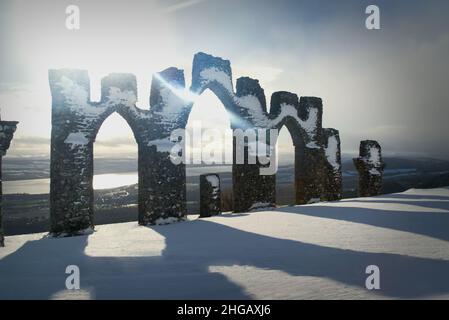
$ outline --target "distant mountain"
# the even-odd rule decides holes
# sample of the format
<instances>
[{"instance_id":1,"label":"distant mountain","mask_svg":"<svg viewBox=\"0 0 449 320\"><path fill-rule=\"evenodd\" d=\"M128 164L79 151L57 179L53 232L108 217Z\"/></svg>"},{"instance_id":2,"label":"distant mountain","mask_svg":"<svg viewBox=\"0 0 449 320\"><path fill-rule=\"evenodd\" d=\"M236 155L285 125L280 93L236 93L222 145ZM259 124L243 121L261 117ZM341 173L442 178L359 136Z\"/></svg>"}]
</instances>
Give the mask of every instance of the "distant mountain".
<instances>
[{"instance_id":1,"label":"distant mountain","mask_svg":"<svg viewBox=\"0 0 449 320\"><path fill-rule=\"evenodd\" d=\"M449 161L430 158L418 158L384 157L383 159L386 164L386 170L409 169L415 169L416 171L427 172L445 171L449 171ZM343 171L351 171L356 170L351 159L344 158L342 162L342 167Z\"/></svg>"},{"instance_id":2,"label":"distant mountain","mask_svg":"<svg viewBox=\"0 0 449 320\"><path fill-rule=\"evenodd\" d=\"M402 192L411 188L421 188L423 189L449 186L449 161L430 158L408 158L384 157L383 159L386 165L383 182L383 193L391 193ZM358 174L353 164L352 159L345 158L342 162L343 176L343 193L344 197L355 197L357 194Z\"/></svg>"}]
</instances>

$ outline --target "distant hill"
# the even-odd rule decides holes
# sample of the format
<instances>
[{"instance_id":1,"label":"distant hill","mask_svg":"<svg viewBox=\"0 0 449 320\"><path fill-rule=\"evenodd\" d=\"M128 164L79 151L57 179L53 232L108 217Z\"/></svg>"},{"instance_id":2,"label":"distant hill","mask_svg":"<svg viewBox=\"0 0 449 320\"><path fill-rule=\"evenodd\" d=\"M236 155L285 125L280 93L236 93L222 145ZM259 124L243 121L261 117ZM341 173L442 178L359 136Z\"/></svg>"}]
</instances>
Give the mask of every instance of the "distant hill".
<instances>
[{"instance_id":1,"label":"distant hill","mask_svg":"<svg viewBox=\"0 0 449 320\"><path fill-rule=\"evenodd\" d=\"M416 169L416 171L430 172L443 171L449 171L449 160L444 160L429 158L408 158L384 157L383 159L386 164L386 170L409 169ZM343 171L351 171L356 170L351 159L345 158L342 162L342 167Z\"/></svg>"},{"instance_id":2,"label":"distant hill","mask_svg":"<svg viewBox=\"0 0 449 320\"><path fill-rule=\"evenodd\" d=\"M449 186L449 161L430 158L406 158L384 157L384 161L386 165L384 173L383 189L383 193L389 193L402 192L411 188L421 188L423 189ZM352 159L345 158L342 162L343 175L344 197L353 197L357 195L357 191L358 175L353 164Z\"/></svg>"}]
</instances>

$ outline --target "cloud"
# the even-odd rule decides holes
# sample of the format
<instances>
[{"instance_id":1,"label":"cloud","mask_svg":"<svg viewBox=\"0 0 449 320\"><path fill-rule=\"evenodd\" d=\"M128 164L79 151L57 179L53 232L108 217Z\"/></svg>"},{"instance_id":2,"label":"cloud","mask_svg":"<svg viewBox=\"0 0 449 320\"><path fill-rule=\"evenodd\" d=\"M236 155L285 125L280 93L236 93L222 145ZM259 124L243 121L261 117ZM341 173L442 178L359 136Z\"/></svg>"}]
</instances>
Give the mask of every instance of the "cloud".
<instances>
[{"instance_id":1,"label":"cloud","mask_svg":"<svg viewBox=\"0 0 449 320\"><path fill-rule=\"evenodd\" d=\"M13 140L16 144L25 145L49 145L50 143L50 139L45 137L29 136L18 136L13 138L15 139Z\"/></svg>"},{"instance_id":2,"label":"cloud","mask_svg":"<svg viewBox=\"0 0 449 320\"><path fill-rule=\"evenodd\" d=\"M50 152L50 139L45 137L27 136L21 136L16 134L12 141L11 140L11 145L7 153L7 157L38 157L49 158Z\"/></svg>"},{"instance_id":3,"label":"cloud","mask_svg":"<svg viewBox=\"0 0 449 320\"><path fill-rule=\"evenodd\" d=\"M48 63L52 67L77 67L88 69L92 78L93 92L99 92L100 76L114 71L133 72L142 85L139 89L142 107L147 108L150 74L172 65L186 69L186 82L190 81L191 58L195 52L203 51L231 60L233 67L233 77L246 76L259 79L269 102L272 91L290 91L302 96L318 96L323 98L324 105L323 126L340 130L344 152L357 150L359 141L365 139L378 139L386 152L421 152L432 156L445 154L449 157L447 145L449 109L449 98L446 87L449 80L449 31L447 26L449 2L439 1L413 2L402 0L393 1L379 0L382 30L374 32L364 28L364 7L369 2L356 0L338 1L275 1L261 0L231 1L213 1L197 0L152 2L131 6L124 0L110 1L110 9L105 15L103 5L90 1L80 1L85 16L82 34L68 34L53 1L36 4L26 1L8 2L15 10L1 4L0 17L0 22L4 27L0 32L0 104L3 119L20 121L17 134L28 136L50 136L51 112L51 100L46 69ZM129 129L117 120L97 139L95 152L117 152L123 149L131 149L135 143ZM227 125L227 116L220 103L213 99L205 99L203 112L195 105L192 114L205 115L201 119L207 123ZM28 88L15 82L20 70L17 66L21 66L36 83ZM29 146L48 148L44 143L27 138ZM28 28L27 21L37 21L39 28ZM28 145L26 141L19 141L22 146ZM128 50L138 45L140 50ZM125 23L116 24L117 19Z\"/></svg>"}]
</instances>

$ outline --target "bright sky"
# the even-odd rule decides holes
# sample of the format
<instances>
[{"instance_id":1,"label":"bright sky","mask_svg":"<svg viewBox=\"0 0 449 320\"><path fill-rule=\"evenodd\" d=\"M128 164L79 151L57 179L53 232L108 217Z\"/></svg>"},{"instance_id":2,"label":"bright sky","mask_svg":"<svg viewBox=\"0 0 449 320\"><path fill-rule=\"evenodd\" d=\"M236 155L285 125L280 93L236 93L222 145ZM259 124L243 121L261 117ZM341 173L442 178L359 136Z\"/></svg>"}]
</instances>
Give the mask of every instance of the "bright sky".
<instances>
[{"instance_id":1,"label":"bright sky","mask_svg":"<svg viewBox=\"0 0 449 320\"><path fill-rule=\"evenodd\" d=\"M273 91L291 91L304 96L320 96L324 102L324 126L340 129L343 152L354 153L361 139L376 139L381 143L386 154L449 158L448 138L449 98L447 87L449 75L449 1L375 1L353 0L342 1L258 0L121 1L0 0L0 103L2 119L21 121L8 155L13 156L48 156L51 118L51 99L48 84L48 68L73 68L88 69L91 78L92 100L99 100L100 78L112 72L135 73L139 88L139 107L148 109L149 91L151 75L170 66L185 69L186 82L190 84L191 65L194 53L202 51L231 60L234 78L249 76L259 79L269 101ZM136 155L132 132L117 115L107 120L101 130L95 146L96 155ZM224 109L212 94L206 94L194 107L192 118L223 127L227 124ZM370 31L365 28L365 7L375 2L381 9L381 30ZM65 7L70 4L79 5L81 15L81 29L73 32L65 28ZM289 145L288 134L284 134L280 144Z\"/></svg>"}]
</instances>

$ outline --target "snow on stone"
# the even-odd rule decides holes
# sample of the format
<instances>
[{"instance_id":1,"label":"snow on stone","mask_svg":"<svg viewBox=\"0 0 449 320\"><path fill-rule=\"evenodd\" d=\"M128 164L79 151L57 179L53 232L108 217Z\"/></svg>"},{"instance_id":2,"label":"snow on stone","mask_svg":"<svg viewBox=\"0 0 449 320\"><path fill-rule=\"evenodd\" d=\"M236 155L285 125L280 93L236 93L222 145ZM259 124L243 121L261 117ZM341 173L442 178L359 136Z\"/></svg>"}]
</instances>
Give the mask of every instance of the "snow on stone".
<instances>
[{"instance_id":1,"label":"snow on stone","mask_svg":"<svg viewBox=\"0 0 449 320\"><path fill-rule=\"evenodd\" d=\"M89 140L85 135L85 134L79 131L75 133L70 133L66 139L65 138L64 143L73 145L72 146L72 150L75 146L83 146L87 144L88 144Z\"/></svg>"},{"instance_id":2,"label":"snow on stone","mask_svg":"<svg viewBox=\"0 0 449 320\"><path fill-rule=\"evenodd\" d=\"M312 149L320 149L320 146L314 141L312 141L306 144L306 146L307 148Z\"/></svg>"},{"instance_id":3,"label":"snow on stone","mask_svg":"<svg viewBox=\"0 0 449 320\"><path fill-rule=\"evenodd\" d=\"M230 76L225 72L215 67L210 67L212 68L207 68L203 70L200 72L200 76L202 80L203 85L205 85L211 82L215 81L221 84L229 93L233 93L233 89L232 80Z\"/></svg>"},{"instance_id":4,"label":"snow on stone","mask_svg":"<svg viewBox=\"0 0 449 320\"><path fill-rule=\"evenodd\" d=\"M183 98L179 96L169 88L165 87L164 87L160 89L160 94L164 103L163 113L170 115L177 114L181 112L184 108L186 104L186 102Z\"/></svg>"},{"instance_id":5,"label":"snow on stone","mask_svg":"<svg viewBox=\"0 0 449 320\"><path fill-rule=\"evenodd\" d=\"M80 86L64 75L57 84L61 88L61 92L65 97L67 103L75 107L81 107L79 108L85 107L89 98L88 93L84 87Z\"/></svg>"},{"instance_id":6,"label":"snow on stone","mask_svg":"<svg viewBox=\"0 0 449 320\"><path fill-rule=\"evenodd\" d=\"M251 117L256 127L266 127L269 122L267 115L263 112L261 103L257 97L253 95L248 95L240 97L233 97L236 104L243 108L247 110L248 113Z\"/></svg>"},{"instance_id":7,"label":"snow on stone","mask_svg":"<svg viewBox=\"0 0 449 320\"><path fill-rule=\"evenodd\" d=\"M155 220L155 224L158 225L164 225L176 223L181 221L180 220L179 218L172 217L168 217L166 218L159 218Z\"/></svg>"},{"instance_id":8,"label":"snow on stone","mask_svg":"<svg viewBox=\"0 0 449 320\"><path fill-rule=\"evenodd\" d=\"M158 152L171 152L172 149L175 145L175 143L170 140L170 136L166 138L158 139L149 141L148 144L148 146L152 146L152 145L156 146Z\"/></svg>"},{"instance_id":9,"label":"snow on stone","mask_svg":"<svg viewBox=\"0 0 449 320\"><path fill-rule=\"evenodd\" d=\"M235 96L231 76L225 72L214 67L205 69L200 72L200 76L202 80L202 84L205 85L211 82L215 81L222 85L228 92L231 97L235 103L246 110L253 120L256 126L265 127L268 123L268 118L264 113L261 106L260 102L256 96L252 95L248 95L240 97Z\"/></svg>"},{"instance_id":10,"label":"snow on stone","mask_svg":"<svg viewBox=\"0 0 449 320\"><path fill-rule=\"evenodd\" d=\"M111 87L109 91L109 99L108 104L111 105L116 105L121 104L128 107L134 107L137 101L137 98L134 91L131 90L127 90L123 91L119 88L115 87Z\"/></svg>"},{"instance_id":11,"label":"snow on stone","mask_svg":"<svg viewBox=\"0 0 449 320\"><path fill-rule=\"evenodd\" d=\"M308 204L311 204L318 203L322 200L319 198L311 198L308 202Z\"/></svg>"},{"instance_id":12,"label":"snow on stone","mask_svg":"<svg viewBox=\"0 0 449 320\"><path fill-rule=\"evenodd\" d=\"M337 159L338 147L338 141L336 137L334 136L330 136L328 140L328 144L326 148L325 147L325 152L326 158L329 164L333 167L336 172L340 169L340 165Z\"/></svg>"},{"instance_id":13,"label":"snow on stone","mask_svg":"<svg viewBox=\"0 0 449 320\"><path fill-rule=\"evenodd\" d=\"M305 121L298 117L297 111L295 107L285 103L281 103L281 111L277 117L271 121L271 126L275 126L285 118L289 116L295 119L301 126L309 135L313 135L314 132L317 128L318 109L312 107L309 111L309 116Z\"/></svg>"},{"instance_id":14,"label":"snow on stone","mask_svg":"<svg viewBox=\"0 0 449 320\"><path fill-rule=\"evenodd\" d=\"M249 211L258 210L262 208L272 207L272 203L264 202L255 202L257 203L253 203L251 207L250 206Z\"/></svg>"},{"instance_id":15,"label":"snow on stone","mask_svg":"<svg viewBox=\"0 0 449 320\"><path fill-rule=\"evenodd\" d=\"M293 106L282 102L281 107L281 111L277 117L271 121L269 125L272 127L277 126L281 121L287 117L292 117L301 127L306 133L310 141L306 145L307 148L312 149L318 149L322 148L317 144L316 138L318 115L318 108L310 108L309 111L308 117L306 120L302 120L298 115L296 108Z\"/></svg>"},{"instance_id":16,"label":"snow on stone","mask_svg":"<svg viewBox=\"0 0 449 320\"><path fill-rule=\"evenodd\" d=\"M97 226L94 234L63 238L47 238L44 233L12 236L6 236L6 248L0 248L0 299L223 299L433 299L449 299L449 213L449 187L429 190L412 189L403 193L299 206L284 207L243 214L226 214L205 219L196 219L164 226L140 226L135 222ZM69 264L80 267L81 290L65 290L65 270ZM374 264L380 268L381 290L366 290L366 267Z\"/></svg>"},{"instance_id":17,"label":"snow on stone","mask_svg":"<svg viewBox=\"0 0 449 320\"><path fill-rule=\"evenodd\" d=\"M61 89L61 93L65 96L66 102L70 107L73 112L81 113L88 117L95 117L99 115L105 111L107 107L101 106L92 106L89 102L89 95L87 90L83 87L74 82L64 75L57 84Z\"/></svg>"},{"instance_id":18,"label":"snow on stone","mask_svg":"<svg viewBox=\"0 0 449 320\"><path fill-rule=\"evenodd\" d=\"M305 121L298 117L297 111L295 107L291 105L283 103L281 106L281 112L275 119L270 120L265 112L263 111L262 106L258 98L253 95L248 95L240 97L235 96L233 88L231 76L225 72L214 67L203 69L200 73L200 76L202 80L202 84L206 85L211 82L215 81L222 85L228 92L235 103L246 110L251 117L253 122L256 127L262 127L267 128L274 127L282 121L285 117L290 116L294 118L306 132L308 134L310 141L307 147L310 148L320 148L315 141L316 139L315 135L317 127L318 111L316 108L310 108L308 117Z\"/></svg>"},{"instance_id":19,"label":"snow on stone","mask_svg":"<svg viewBox=\"0 0 449 320\"><path fill-rule=\"evenodd\" d=\"M212 197L213 199L217 199L220 193L220 184L218 176L214 175L207 175L206 178L207 182L209 183L212 188Z\"/></svg>"},{"instance_id":20,"label":"snow on stone","mask_svg":"<svg viewBox=\"0 0 449 320\"><path fill-rule=\"evenodd\" d=\"M73 112L81 114L85 117L83 122L87 125L93 120L106 111L108 107L109 107L121 104L127 107L139 117L149 118L149 113L139 109L135 106L137 99L135 92L131 90L127 90L123 91L119 88L115 87L110 87L108 94L108 99L105 103L97 104L93 104L89 103L89 95L87 90L83 87L77 84L67 77L63 76L57 84L61 89L61 92L64 96L68 105Z\"/></svg>"},{"instance_id":21,"label":"snow on stone","mask_svg":"<svg viewBox=\"0 0 449 320\"><path fill-rule=\"evenodd\" d=\"M281 113L274 119L270 120L265 112L263 111L262 106L258 98L253 95L248 95L240 97L237 97L234 92L231 76L226 73L226 72L213 67L202 70L200 76L202 84L206 85L211 82L215 81L222 85L228 92L230 96L237 105L247 110L248 113L251 117L253 122L256 127L270 128L274 127L282 121L287 116L293 117L308 134L310 140L308 147L311 148L321 148L315 143L316 138L315 135L317 128L318 112L318 108L310 108L308 117L305 121L298 117L297 111L295 107L285 103L281 104Z\"/></svg>"},{"instance_id":22,"label":"snow on stone","mask_svg":"<svg viewBox=\"0 0 449 320\"><path fill-rule=\"evenodd\" d=\"M379 149L375 147L371 147L369 151L369 155L370 155L368 160L372 163L378 165L380 165L380 151Z\"/></svg>"},{"instance_id":23,"label":"snow on stone","mask_svg":"<svg viewBox=\"0 0 449 320\"><path fill-rule=\"evenodd\" d=\"M213 188L219 188L219 178L215 175L208 175L207 174L206 179Z\"/></svg>"}]
</instances>

